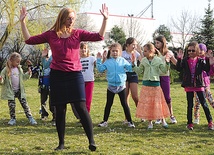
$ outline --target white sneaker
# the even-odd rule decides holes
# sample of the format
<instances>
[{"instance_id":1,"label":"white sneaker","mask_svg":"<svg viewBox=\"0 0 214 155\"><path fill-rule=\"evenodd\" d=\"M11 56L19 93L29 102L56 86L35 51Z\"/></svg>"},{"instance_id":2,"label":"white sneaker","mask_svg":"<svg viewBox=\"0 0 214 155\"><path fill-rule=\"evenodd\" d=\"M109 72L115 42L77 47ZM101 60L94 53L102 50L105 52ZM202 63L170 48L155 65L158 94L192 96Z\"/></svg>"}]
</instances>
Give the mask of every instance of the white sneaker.
<instances>
[{"instance_id":1,"label":"white sneaker","mask_svg":"<svg viewBox=\"0 0 214 155\"><path fill-rule=\"evenodd\" d=\"M16 125L16 119L12 119L7 123L10 125Z\"/></svg>"},{"instance_id":2,"label":"white sneaker","mask_svg":"<svg viewBox=\"0 0 214 155\"><path fill-rule=\"evenodd\" d=\"M161 124L162 123L160 119L156 120L155 124Z\"/></svg>"},{"instance_id":3,"label":"white sneaker","mask_svg":"<svg viewBox=\"0 0 214 155\"><path fill-rule=\"evenodd\" d=\"M128 122L128 127L133 128L135 128L135 126L132 122Z\"/></svg>"},{"instance_id":4,"label":"white sneaker","mask_svg":"<svg viewBox=\"0 0 214 155\"><path fill-rule=\"evenodd\" d=\"M145 119L141 119L142 124L143 122L147 122L146 121Z\"/></svg>"},{"instance_id":5,"label":"white sneaker","mask_svg":"<svg viewBox=\"0 0 214 155\"><path fill-rule=\"evenodd\" d=\"M173 116L171 116L170 119L172 124L176 124L177 122L176 118Z\"/></svg>"},{"instance_id":6,"label":"white sneaker","mask_svg":"<svg viewBox=\"0 0 214 155\"><path fill-rule=\"evenodd\" d=\"M99 125L98 123L98 127L107 127L108 125L109 124L105 121L102 121Z\"/></svg>"},{"instance_id":7,"label":"white sneaker","mask_svg":"<svg viewBox=\"0 0 214 155\"><path fill-rule=\"evenodd\" d=\"M195 118L194 120L194 124L199 124L199 118Z\"/></svg>"},{"instance_id":8,"label":"white sneaker","mask_svg":"<svg viewBox=\"0 0 214 155\"><path fill-rule=\"evenodd\" d=\"M148 129L153 129L153 124L149 124L148 127Z\"/></svg>"}]
</instances>

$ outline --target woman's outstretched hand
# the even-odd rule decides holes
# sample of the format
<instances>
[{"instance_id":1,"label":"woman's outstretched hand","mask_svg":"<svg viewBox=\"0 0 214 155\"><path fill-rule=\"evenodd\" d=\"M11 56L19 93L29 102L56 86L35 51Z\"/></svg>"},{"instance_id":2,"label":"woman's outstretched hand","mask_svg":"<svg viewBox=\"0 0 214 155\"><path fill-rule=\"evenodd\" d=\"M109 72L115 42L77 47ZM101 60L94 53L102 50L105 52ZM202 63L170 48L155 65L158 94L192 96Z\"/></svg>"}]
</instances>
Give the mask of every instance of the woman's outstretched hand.
<instances>
[{"instance_id":1,"label":"woman's outstretched hand","mask_svg":"<svg viewBox=\"0 0 214 155\"><path fill-rule=\"evenodd\" d=\"M27 15L26 7L23 6L21 10L20 11L20 16L19 20L24 22Z\"/></svg>"},{"instance_id":2,"label":"woman's outstretched hand","mask_svg":"<svg viewBox=\"0 0 214 155\"><path fill-rule=\"evenodd\" d=\"M102 10L100 10L100 13L103 15L104 19L108 19L109 14L108 9L108 8L105 3L103 4L102 5Z\"/></svg>"}]
</instances>

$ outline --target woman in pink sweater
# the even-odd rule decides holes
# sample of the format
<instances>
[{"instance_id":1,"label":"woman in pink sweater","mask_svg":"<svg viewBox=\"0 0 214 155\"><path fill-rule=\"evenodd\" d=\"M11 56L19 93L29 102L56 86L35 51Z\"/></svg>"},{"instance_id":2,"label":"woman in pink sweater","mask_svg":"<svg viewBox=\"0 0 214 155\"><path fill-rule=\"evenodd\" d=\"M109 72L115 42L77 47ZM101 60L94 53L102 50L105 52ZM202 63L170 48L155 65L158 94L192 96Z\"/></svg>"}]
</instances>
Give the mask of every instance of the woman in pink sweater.
<instances>
[{"instance_id":1,"label":"woman in pink sweater","mask_svg":"<svg viewBox=\"0 0 214 155\"><path fill-rule=\"evenodd\" d=\"M25 6L20 11L20 19L22 32L26 43L32 45L47 43L49 44L52 52L53 59L50 66L51 70L50 75L50 88L51 104L56 107L56 127L58 135L59 140L59 144L54 150L60 150L64 149L64 144L66 107L67 103L73 103L80 117L82 125L89 141L89 148L91 151L95 151L96 147L93 135L93 128L91 119L89 114L86 108L85 100L85 93L84 80L81 72L82 68L79 52L80 46L80 41L99 41L104 39L105 30L108 18L108 8L104 3L100 12L103 16L103 22L101 27L99 33L94 33L79 29L74 29L73 26L75 21L76 15L75 11L68 8L64 8L60 11L55 23L49 30L39 35L31 36L28 31L25 20L27 13Z\"/></svg>"}]
</instances>

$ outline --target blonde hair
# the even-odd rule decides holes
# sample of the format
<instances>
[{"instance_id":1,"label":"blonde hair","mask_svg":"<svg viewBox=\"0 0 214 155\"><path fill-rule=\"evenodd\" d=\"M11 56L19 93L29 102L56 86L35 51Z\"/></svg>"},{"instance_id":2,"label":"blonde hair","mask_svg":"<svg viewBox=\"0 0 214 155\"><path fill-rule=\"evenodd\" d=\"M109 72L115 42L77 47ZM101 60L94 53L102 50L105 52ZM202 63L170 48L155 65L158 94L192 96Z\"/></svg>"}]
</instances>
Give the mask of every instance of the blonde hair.
<instances>
[{"instance_id":1,"label":"blonde hair","mask_svg":"<svg viewBox=\"0 0 214 155\"><path fill-rule=\"evenodd\" d=\"M12 62L16 61L18 58L21 62L21 55L19 53L15 52L13 52L9 57L6 63L6 67L7 75L10 76L11 74Z\"/></svg>"},{"instance_id":2,"label":"blonde hair","mask_svg":"<svg viewBox=\"0 0 214 155\"><path fill-rule=\"evenodd\" d=\"M80 45L80 49L86 48L87 50L87 57L89 57L90 56L90 52L88 48L88 44L85 42L81 42Z\"/></svg>"},{"instance_id":3,"label":"blonde hair","mask_svg":"<svg viewBox=\"0 0 214 155\"><path fill-rule=\"evenodd\" d=\"M72 30L72 28L66 28L66 25L65 25L67 18L72 11L75 15L76 17L76 15L75 11L69 8L63 8L59 13L55 23L50 29L51 30L57 31L56 32L58 37L60 37L63 33L67 32L71 32ZM74 23L75 22L72 22L72 27Z\"/></svg>"},{"instance_id":4,"label":"blonde hair","mask_svg":"<svg viewBox=\"0 0 214 155\"><path fill-rule=\"evenodd\" d=\"M149 43L146 44L142 47L146 47L149 51L153 51L151 52L159 56L161 53L157 50L153 44L149 42Z\"/></svg>"}]
</instances>

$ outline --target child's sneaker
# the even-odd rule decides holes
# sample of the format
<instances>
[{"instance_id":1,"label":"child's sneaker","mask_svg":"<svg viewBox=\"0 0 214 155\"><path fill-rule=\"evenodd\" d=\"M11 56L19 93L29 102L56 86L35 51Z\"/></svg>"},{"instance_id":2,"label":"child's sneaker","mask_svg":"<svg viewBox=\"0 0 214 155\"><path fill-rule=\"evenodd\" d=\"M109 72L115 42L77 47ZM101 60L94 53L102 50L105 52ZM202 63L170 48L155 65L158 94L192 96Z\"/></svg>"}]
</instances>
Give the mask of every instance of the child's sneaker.
<instances>
[{"instance_id":1,"label":"child's sneaker","mask_svg":"<svg viewBox=\"0 0 214 155\"><path fill-rule=\"evenodd\" d=\"M148 127L148 129L153 129L153 124L149 124Z\"/></svg>"},{"instance_id":2,"label":"child's sneaker","mask_svg":"<svg viewBox=\"0 0 214 155\"><path fill-rule=\"evenodd\" d=\"M159 119L157 120L156 120L155 124L161 124L161 120Z\"/></svg>"},{"instance_id":3,"label":"child's sneaker","mask_svg":"<svg viewBox=\"0 0 214 155\"><path fill-rule=\"evenodd\" d=\"M165 121L165 123L162 123L162 127L166 129L168 129L168 125Z\"/></svg>"},{"instance_id":4,"label":"child's sneaker","mask_svg":"<svg viewBox=\"0 0 214 155\"><path fill-rule=\"evenodd\" d=\"M16 125L16 119L12 119L7 123L10 125Z\"/></svg>"},{"instance_id":5,"label":"child's sneaker","mask_svg":"<svg viewBox=\"0 0 214 155\"><path fill-rule=\"evenodd\" d=\"M135 124L134 126L133 122L128 122L128 127L133 128L135 128Z\"/></svg>"},{"instance_id":6,"label":"child's sneaker","mask_svg":"<svg viewBox=\"0 0 214 155\"><path fill-rule=\"evenodd\" d=\"M193 130L193 124L191 123L192 124L188 124L187 127L189 130Z\"/></svg>"},{"instance_id":7,"label":"child's sneaker","mask_svg":"<svg viewBox=\"0 0 214 155\"><path fill-rule=\"evenodd\" d=\"M208 123L208 129L210 130L214 130L213 122L212 121Z\"/></svg>"},{"instance_id":8,"label":"child's sneaker","mask_svg":"<svg viewBox=\"0 0 214 155\"><path fill-rule=\"evenodd\" d=\"M194 124L199 124L199 118L195 118L194 120Z\"/></svg>"},{"instance_id":9,"label":"child's sneaker","mask_svg":"<svg viewBox=\"0 0 214 155\"><path fill-rule=\"evenodd\" d=\"M46 121L48 118L48 116L42 116L41 119L42 121Z\"/></svg>"},{"instance_id":10,"label":"child's sneaker","mask_svg":"<svg viewBox=\"0 0 214 155\"><path fill-rule=\"evenodd\" d=\"M145 119L141 119L142 124L143 122L147 122L146 121Z\"/></svg>"},{"instance_id":11,"label":"child's sneaker","mask_svg":"<svg viewBox=\"0 0 214 155\"><path fill-rule=\"evenodd\" d=\"M102 121L99 125L98 123L98 127L107 127L108 125L109 124L105 121Z\"/></svg>"},{"instance_id":12,"label":"child's sneaker","mask_svg":"<svg viewBox=\"0 0 214 155\"><path fill-rule=\"evenodd\" d=\"M28 118L31 125L37 125L37 123L34 119L33 117L30 117Z\"/></svg>"},{"instance_id":13,"label":"child's sneaker","mask_svg":"<svg viewBox=\"0 0 214 155\"><path fill-rule=\"evenodd\" d=\"M170 119L172 124L176 124L177 122L176 118L173 116L171 116Z\"/></svg>"}]
</instances>

